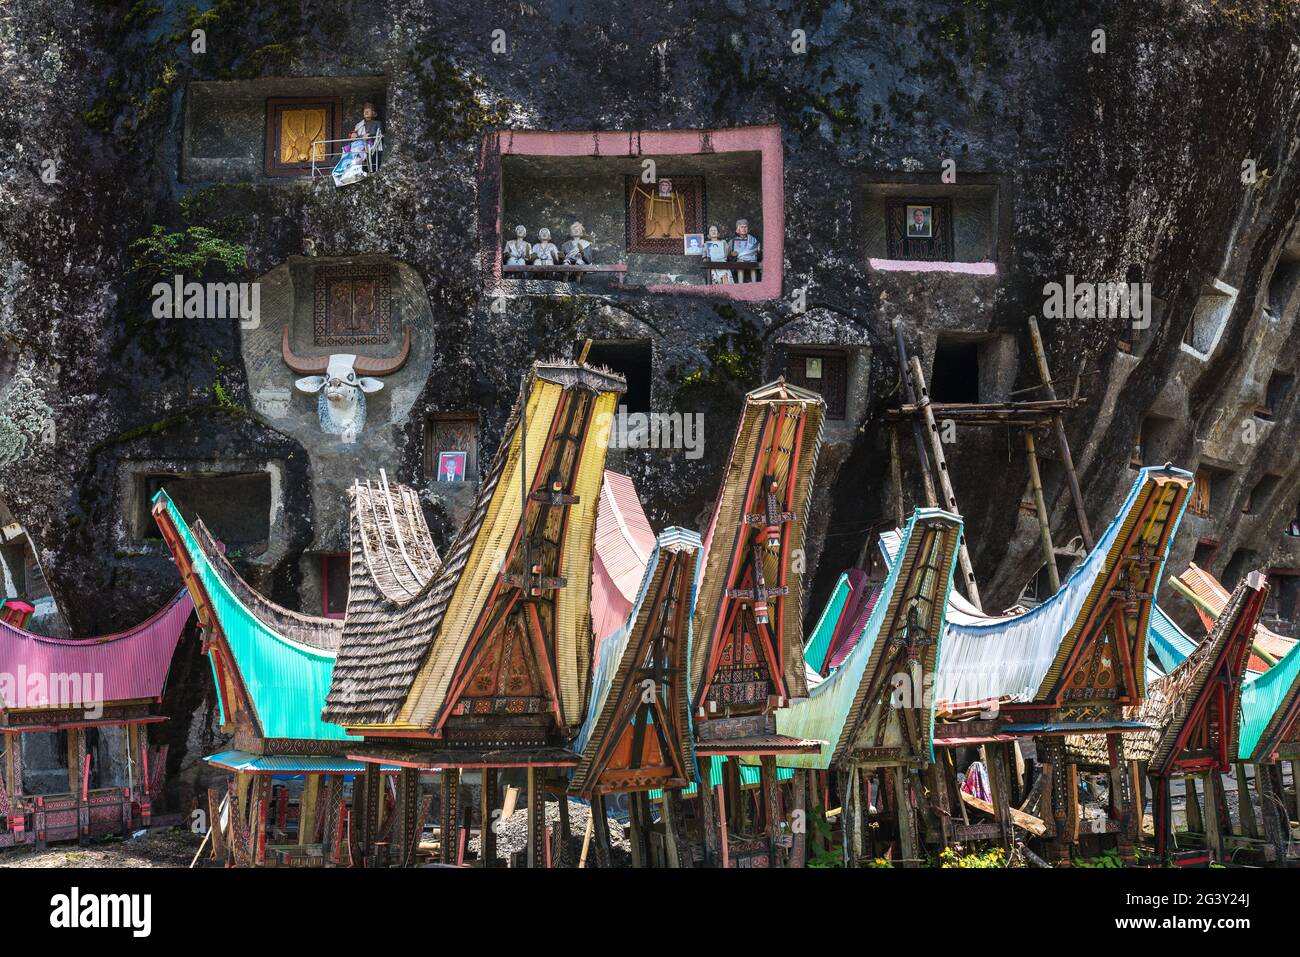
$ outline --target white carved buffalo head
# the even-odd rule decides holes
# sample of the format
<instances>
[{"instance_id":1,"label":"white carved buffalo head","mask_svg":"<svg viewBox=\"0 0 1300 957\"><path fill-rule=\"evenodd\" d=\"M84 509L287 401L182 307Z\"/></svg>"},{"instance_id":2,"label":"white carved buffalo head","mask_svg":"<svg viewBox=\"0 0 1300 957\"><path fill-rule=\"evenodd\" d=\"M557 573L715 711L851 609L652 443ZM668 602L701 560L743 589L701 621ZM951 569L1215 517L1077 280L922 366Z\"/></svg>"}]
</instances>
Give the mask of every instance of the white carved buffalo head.
<instances>
[{"instance_id":1,"label":"white carved buffalo head","mask_svg":"<svg viewBox=\"0 0 1300 957\"><path fill-rule=\"evenodd\" d=\"M364 427L366 414L365 394L380 391L384 385L380 379L363 373L372 373L376 376L391 374L401 368L410 353L410 329L406 328L402 349L398 356L388 359L359 358L353 354L334 354L327 357L299 357L290 350L287 325L282 340L282 352L285 363L295 372L308 373L294 383L301 392L318 394L318 411L321 428L325 433L341 435L351 442Z\"/></svg>"}]
</instances>

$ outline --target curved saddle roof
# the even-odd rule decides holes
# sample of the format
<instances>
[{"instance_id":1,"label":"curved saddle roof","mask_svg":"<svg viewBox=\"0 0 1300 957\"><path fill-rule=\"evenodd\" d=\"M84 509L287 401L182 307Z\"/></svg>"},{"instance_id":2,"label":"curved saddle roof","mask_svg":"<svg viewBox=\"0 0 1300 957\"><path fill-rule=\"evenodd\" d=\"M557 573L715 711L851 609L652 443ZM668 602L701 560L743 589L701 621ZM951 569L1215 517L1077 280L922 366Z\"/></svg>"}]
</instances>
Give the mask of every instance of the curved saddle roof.
<instances>
[{"instance_id":1,"label":"curved saddle roof","mask_svg":"<svg viewBox=\"0 0 1300 957\"><path fill-rule=\"evenodd\" d=\"M822 768L869 753L883 762L932 761L933 706L927 681L946 654L941 643L956 557L962 531L961 517L938 509L916 509L895 542L902 559L894 562L877 596L870 615L840 667L787 708L776 711L778 733L823 742L818 753L780 756L777 760L782 766Z\"/></svg>"},{"instance_id":2,"label":"curved saddle roof","mask_svg":"<svg viewBox=\"0 0 1300 957\"><path fill-rule=\"evenodd\" d=\"M88 704L161 699L174 650L193 608L189 595L183 588L161 609L139 625L125 631L82 640L59 639L36 635L0 620L0 675L42 677L44 681L20 680L15 687L0 681L0 708L78 708ZM85 688L79 680L84 676L102 676L102 687ZM79 700L62 700L71 693Z\"/></svg>"},{"instance_id":3,"label":"curved saddle roof","mask_svg":"<svg viewBox=\"0 0 1300 957\"><path fill-rule=\"evenodd\" d=\"M192 596L202 622L216 629L235 673L231 676L246 695L260 734L265 738L334 741L347 739L343 727L321 720L321 712L334 668L342 621L298 614L268 601L240 579L221 553L217 544L199 523L192 530L164 490L155 495L153 512ZM224 715L228 721L233 709L215 657L210 655Z\"/></svg>"},{"instance_id":4,"label":"curved saddle roof","mask_svg":"<svg viewBox=\"0 0 1300 957\"><path fill-rule=\"evenodd\" d=\"M984 616L954 592L950 597L944 636L944 654L934 690L940 712L1005 704L1046 702L1084 630L1104 601L1113 598L1114 576L1121 560L1148 567L1148 580L1157 582L1186 502L1192 476L1184 470L1168 467L1142 468L1120 510L1084 560L1051 598L1024 614L996 617ZM1145 687L1145 623L1139 617L1135 680ZM881 547L890 562L898 548L897 532L881 536ZM1139 609L1154 607L1149 593L1137 595Z\"/></svg>"}]
</instances>

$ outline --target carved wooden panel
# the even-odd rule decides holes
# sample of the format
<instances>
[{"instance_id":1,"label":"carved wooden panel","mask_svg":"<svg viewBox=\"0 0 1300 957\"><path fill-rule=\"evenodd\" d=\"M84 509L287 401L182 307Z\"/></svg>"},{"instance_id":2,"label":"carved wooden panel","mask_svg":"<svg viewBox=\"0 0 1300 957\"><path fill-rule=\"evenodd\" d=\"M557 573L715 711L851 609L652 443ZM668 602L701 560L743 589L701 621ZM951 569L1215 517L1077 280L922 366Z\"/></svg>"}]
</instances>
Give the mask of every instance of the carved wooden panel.
<instances>
[{"instance_id":1,"label":"carved wooden panel","mask_svg":"<svg viewBox=\"0 0 1300 957\"><path fill-rule=\"evenodd\" d=\"M313 158L320 164L328 162L326 154L332 149L319 141L338 139L341 102L339 97L320 97L316 98L269 98L266 103L265 173L269 176L296 176L309 174Z\"/></svg>"},{"instance_id":2,"label":"carved wooden panel","mask_svg":"<svg viewBox=\"0 0 1300 957\"><path fill-rule=\"evenodd\" d=\"M430 417L427 427L425 473L427 477L437 478L439 473L439 455L444 452L465 453L464 480L473 481L478 478L477 444L479 425L478 415L471 413L436 413Z\"/></svg>"},{"instance_id":3,"label":"carved wooden panel","mask_svg":"<svg viewBox=\"0 0 1300 957\"><path fill-rule=\"evenodd\" d=\"M842 420L846 417L847 399L848 358L844 353L828 352L799 351L790 353L787 358L785 376L788 382L821 394L826 402L826 419Z\"/></svg>"},{"instance_id":4,"label":"carved wooden panel","mask_svg":"<svg viewBox=\"0 0 1300 957\"><path fill-rule=\"evenodd\" d=\"M322 268L316 272L314 282L314 343L323 346L348 346L382 344L391 339L391 283L387 269L370 266L335 266Z\"/></svg>"},{"instance_id":5,"label":"carved wooden panel","mask_svg":"<svg viewBox=\"0 0 1300 957\"><path fill-rule=\"evenodd\" d=\"M705 233L706 214L704 176L661 176L657 183L642 183L638 176L628 176L626 180L626 195L628 206L626 234L628 252L635 253L669 254L684 255L683 238L685 233ZM661 186L668 182L672 187L665 193Z\"/></svg>"}]
</instances>

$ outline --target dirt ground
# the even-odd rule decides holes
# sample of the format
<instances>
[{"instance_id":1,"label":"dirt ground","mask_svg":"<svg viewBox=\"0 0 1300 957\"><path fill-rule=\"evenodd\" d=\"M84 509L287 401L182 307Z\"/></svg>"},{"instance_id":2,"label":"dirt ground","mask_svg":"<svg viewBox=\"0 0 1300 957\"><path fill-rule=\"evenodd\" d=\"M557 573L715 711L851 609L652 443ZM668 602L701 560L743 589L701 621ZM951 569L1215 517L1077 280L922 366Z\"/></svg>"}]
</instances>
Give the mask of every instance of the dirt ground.
<instances>
[{"instance_id":1,"label":"dirt ground","mask_svg":"<svg viewBox=\"0 0 1300 957\"><path fill-rule=\"evenodd\" d=\"M12 848L0 853L0 867L55 868L187 868L202 839L183 828L153 830L137 838L102 840L83 846L72 843L49 846L43 849L29 846Z\"/></svg>"}]
</instances>

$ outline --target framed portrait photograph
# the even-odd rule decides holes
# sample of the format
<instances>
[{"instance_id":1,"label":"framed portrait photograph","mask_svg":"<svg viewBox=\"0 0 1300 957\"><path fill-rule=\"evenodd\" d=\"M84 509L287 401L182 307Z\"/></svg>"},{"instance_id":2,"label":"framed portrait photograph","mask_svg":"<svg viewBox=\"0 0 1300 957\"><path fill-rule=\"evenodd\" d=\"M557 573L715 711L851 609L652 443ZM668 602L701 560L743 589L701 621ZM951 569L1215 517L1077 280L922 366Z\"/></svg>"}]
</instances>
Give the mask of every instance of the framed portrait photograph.
<instances>
[{"instance_id":1,"label":"framed portrait photograph","mask_svg":"<svg viewBox=\"0 0 1300 957\"><path fill-rule=\"evenodd\" d=\"M467 453L462 451L439 452L437 482L461 482L465 481Z\"/></svg>"},{"instance_id":2,"label":"framed portrait photograph","mask_svg":"<svg viewBox=\"0 0 1300 957\"><path fill-rule=\"evenodd\" d=\"M931 238L933 226L933 208L929 205L906 205L906 212L907 238Z\"/></svg>"},{"instance_id":3,"label":"framed portrait photograph","mask_svg":"<svg viewBox=\"0 0 1300 957\"><path fill-rule=\"evenodd\" d=\"M822 363L822 357L809 356L805 358L805 374L808 379L821 379L823 376Z\"/></svg>"},{"instance_id":4,"label":"framed portrait photograph","mask_svg":"<svg viewBox=\"0 0 1300 957\"><path fill-rule=\"evenodd\" d=\"M703 256L705 240L703 233L685 233L683 239L683 250L685 255L692 256Z\"/></svg>"}]
</instances>

